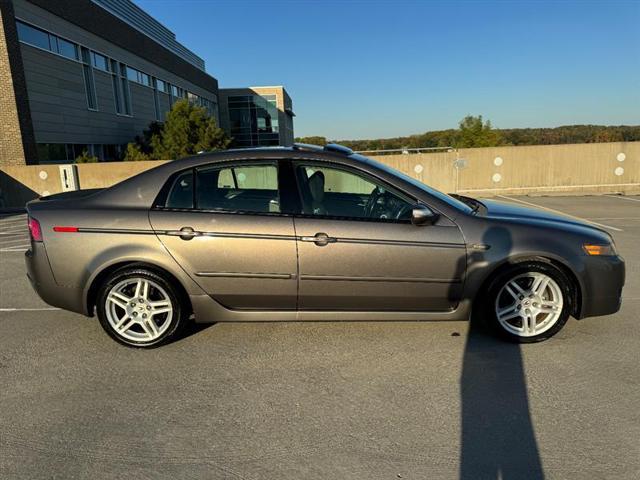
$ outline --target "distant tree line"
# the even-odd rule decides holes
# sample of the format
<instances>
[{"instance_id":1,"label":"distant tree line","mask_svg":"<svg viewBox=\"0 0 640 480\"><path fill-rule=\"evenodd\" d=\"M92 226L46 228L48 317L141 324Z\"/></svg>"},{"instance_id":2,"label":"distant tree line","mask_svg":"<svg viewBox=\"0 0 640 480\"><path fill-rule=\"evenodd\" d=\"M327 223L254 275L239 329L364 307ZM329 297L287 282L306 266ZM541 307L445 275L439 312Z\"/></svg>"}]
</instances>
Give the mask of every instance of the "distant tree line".
<instances>
[{"instance_id":1,"label":"distant tree line","mask_svg":"<svg viewBox=\"0 0 640 480\"><path fill-rule=\"evenodd\" d=\"M640 126L619 126L579 125L563 126L552 128L536 128L494 129L489 121L483 121L482 116L467 116L460 123L458 129L452 129L427 132L420 134L402 137L362 140L329 140L322 136L300 137L296 138L296 142L322 145L334 141L358 151L393 149L439 147L469 148L474 147L484 147L506 145L539 145L612 142L621 141L640 141Z\"/></svg>"}]
</instances>

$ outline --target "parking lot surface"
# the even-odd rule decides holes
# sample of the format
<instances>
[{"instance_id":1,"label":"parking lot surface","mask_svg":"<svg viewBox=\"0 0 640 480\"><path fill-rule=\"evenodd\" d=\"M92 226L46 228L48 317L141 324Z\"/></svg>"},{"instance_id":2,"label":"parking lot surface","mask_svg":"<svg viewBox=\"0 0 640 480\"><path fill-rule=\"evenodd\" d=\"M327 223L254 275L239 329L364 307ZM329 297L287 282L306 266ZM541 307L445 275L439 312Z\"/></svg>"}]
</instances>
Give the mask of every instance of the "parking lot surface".
<instances>
[{"instance_id":1,"label":"parking lot surface","mask_svg":"<svg viewBox=\"0 0 640 480\"><path fill-rule=\"evenodd\" d=\"M102 330L97 321L49 307L39 300L26 279L23 256L28 244L24 214L0 216L0 478L47 478L398 479L638 479L640 470L640 197L595 196L591 197L501 197L506 201L531 204L593 221L612 233L628 267L622 311L612 316L570 321L556 337L544 343L521 346L503 343L471 328L466 322L396 323L226 323L195 330L175 343L150 351L131 350L114 343Z\"/></svg>"}]
</instances>

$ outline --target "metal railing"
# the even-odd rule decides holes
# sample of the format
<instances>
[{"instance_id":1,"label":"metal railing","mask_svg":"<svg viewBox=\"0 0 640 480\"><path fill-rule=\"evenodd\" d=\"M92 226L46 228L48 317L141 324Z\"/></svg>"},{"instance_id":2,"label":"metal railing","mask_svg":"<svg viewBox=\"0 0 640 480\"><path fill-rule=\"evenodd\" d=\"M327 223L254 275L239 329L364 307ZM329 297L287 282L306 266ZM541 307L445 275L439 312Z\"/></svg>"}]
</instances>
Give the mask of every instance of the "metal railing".
<instances>
[{"instance_id":1,"label":"metal railing","mask_svg":"<svg viewBox=\"0 0 640 480\"><path fill-rule=\"evenodd\" d=\"M354 153L363 154L382 155L405 154L414 154L428 152L436 152L440 151L449 152L453 152L456 150L450 146L444 147L434 147L412 148L389 149L375 150L369 150L357 151Z\"/></svg>"}]
</instances>

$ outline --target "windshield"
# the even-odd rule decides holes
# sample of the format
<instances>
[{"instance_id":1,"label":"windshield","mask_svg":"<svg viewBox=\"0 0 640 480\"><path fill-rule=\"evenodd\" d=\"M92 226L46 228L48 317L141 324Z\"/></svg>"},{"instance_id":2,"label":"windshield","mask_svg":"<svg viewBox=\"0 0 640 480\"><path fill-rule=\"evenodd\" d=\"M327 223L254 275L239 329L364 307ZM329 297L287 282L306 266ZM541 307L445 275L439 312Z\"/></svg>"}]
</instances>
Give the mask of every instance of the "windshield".
<instances>
[{"instance_id":1,"label":"windshield","mask_svg":"<svg viewBox=\"0 0 640 480\"><path fill-rule=\"evenodd\" d=\"M380 162L358 154L353 154L351 157L370 162L380 169L399 177L449 205L454 208L469 214L475 210L465 203L451 196L441 192L400 171Z\"/></svg>"}]
</instances>

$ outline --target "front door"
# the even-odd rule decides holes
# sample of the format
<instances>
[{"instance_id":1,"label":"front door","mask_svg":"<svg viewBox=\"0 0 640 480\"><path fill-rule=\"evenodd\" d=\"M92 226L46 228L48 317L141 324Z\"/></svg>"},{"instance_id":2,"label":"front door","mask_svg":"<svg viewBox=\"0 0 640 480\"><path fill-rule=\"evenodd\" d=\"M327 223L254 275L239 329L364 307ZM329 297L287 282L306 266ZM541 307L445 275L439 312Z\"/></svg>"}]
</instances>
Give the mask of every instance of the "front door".
<instances>
[{"instance_id":1,"label":"front door","mask_svg":"<svg viewBox=\"0 0 640 480\"><path fill-rule=\"evenodd\" d=\"M249 164L218 164L185 171L173 178L163 205L150 211L150 220L164 246L189 275L213 298L225 307L235 309L262 309L295 310L297 294L297 258L293 218L281 212L277 162L257 162Z\"/></svg>"},{"instance_id":2,"label":"front door","mask_svg":"<svg viewBox=\"0 0 640 480\"><path fill-rule=\"evenodd\" d=\"M303 201L303 215L295 218L299 264L299 310L404 311L449 311L456 307L462 293L462 279L466 264L466 250L461 232L454 223L443 217L435 225L415 226L410 222L411 211L415 201L400 192L392 190L362 173L336 166L299 162L294 169Z\"/></svg>"}]
</instances>

